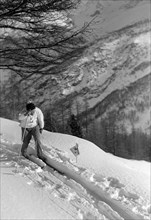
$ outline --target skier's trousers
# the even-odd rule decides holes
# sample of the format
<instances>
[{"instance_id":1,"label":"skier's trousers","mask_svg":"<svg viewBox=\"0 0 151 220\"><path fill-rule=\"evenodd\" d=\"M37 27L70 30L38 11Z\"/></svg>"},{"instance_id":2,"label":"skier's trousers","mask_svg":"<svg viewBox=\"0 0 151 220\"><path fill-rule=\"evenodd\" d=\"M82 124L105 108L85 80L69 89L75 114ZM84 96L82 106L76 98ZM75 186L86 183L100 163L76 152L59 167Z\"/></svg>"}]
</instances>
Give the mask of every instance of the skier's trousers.
<instances>
[{"instance_id":1,"label":"skier's trousers","mask_svg":"<svg viewBox=\"0 0 151 220\"><path fill-rule=\"evenodd\" d=\"M28 146L32 137L34 138L35 142L36 149L37 153L37 155L40 159L45 160L44 155L43 157L42 146L40 135L41 136L38 124L37 126L36 126L32 128L22 128L22 137L24 133L23 145L22 143L22 145L21 152L24 157L28 159L31 159L30 156L27 151Z\"/></svg>"}]
</instances>

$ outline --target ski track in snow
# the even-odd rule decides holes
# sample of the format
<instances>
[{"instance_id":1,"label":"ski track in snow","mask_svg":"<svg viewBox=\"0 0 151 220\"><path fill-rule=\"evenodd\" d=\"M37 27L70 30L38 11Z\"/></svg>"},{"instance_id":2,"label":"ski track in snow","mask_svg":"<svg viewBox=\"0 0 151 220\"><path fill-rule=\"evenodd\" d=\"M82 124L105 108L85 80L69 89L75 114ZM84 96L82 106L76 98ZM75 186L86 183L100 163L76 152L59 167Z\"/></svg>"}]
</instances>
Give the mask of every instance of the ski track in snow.
<instances>
[{"instance_id":1,"label":"ski track in snow","mask_svg":"<svg viewBox=\"0 0 151 220\"><path fill-rule=\"evenodd\" d=\"M34 186L38 188L47 192L49 199L56 203L57 206L63 209L67 212L72 210L72 213L69 213L72 219L81 219L88 220L86 219L120 220L124 219L116 212L110 206L104 202L99 200L89 193L85 188L75 181L64 176L53 170L49 168L45 171L43 171L35 164L23 158L22 156L18 162L18 154L20 146L19 144L11 144L6 140L2 138L1 141L0 152L1 150L1 165L4 166L13 168L12 171L15 175L20 175L27 178L27 184L30 185L34 184ZM143 198L134 193L129 192L126 190L124 185L120 183L118 179L111 177L106 177L102 175L95 173L88 169L82 167L78 167L75 163L65 156L64 157L64 152L62 152L58 149L51 147L46 153L52 158L57 161L61 162L69 168L83 177L89 182L93 183L96 186L105 192L113 199L121 202L126 209L130 209L137 215L142 216L142 219L150 220L150 210L149 201L147 201ZM66 207L66 203L71 207Z\"/></svg>"}]
</instances>

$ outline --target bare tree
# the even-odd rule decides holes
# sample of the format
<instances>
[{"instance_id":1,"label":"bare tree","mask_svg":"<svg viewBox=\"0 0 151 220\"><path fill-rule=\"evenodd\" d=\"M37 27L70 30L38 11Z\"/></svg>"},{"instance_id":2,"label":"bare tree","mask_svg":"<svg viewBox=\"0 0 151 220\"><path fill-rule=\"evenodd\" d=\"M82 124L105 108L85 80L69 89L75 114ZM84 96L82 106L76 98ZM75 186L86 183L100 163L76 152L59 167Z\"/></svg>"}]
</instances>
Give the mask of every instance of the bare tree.
<instances>
[{"instance_id":1,"label":"bare tree","mask_svg":"<svg viewBox=\"0 0 151 220\"><path fill-rule=\"evenodd\" d=\"M73 1L73 0L19 0L10 1L12 0L0 0L0 54L0 68L12 70L14 71L23 78L26 79L36 74L57 74L64 71L74 62L78 59L82 52L86 49L87 45L84 36L84 32L88 25L77 31L72 25L71 19L69 19L68 14L69 10L76 6L80 0Z\"/></svg>"}]
</instances>

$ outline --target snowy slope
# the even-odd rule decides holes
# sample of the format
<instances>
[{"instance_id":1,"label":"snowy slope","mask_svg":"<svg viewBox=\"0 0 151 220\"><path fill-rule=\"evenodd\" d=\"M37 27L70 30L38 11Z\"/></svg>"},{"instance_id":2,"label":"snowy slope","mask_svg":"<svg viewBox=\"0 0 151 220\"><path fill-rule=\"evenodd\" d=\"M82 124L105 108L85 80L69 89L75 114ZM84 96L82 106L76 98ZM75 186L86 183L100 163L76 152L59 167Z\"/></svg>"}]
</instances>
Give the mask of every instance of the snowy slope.
<instances>
[{"instance_id":1,"label":"snowy slope","mask_svg":"<svg viewBox=\"0 0 151 220\"><path fill-rule=\"evenodd\" d=\"M150 163L143 161L135 161L119 158L112 155L108 154L101 150L95 145L88 141L67 135L52 133L45 131L42 136L42 140L44 145L44 150L53 160L58 162L61 166L65 166L68 171L72 172L73 180L61 175L51 169L47 169L47 171L41 171L38 166L23 158L18 162L18 154L21 142L20 137L20 128L16 122L0 118L1 152L1 219L90 219L128 219L128 216L132 216L132 219L149 219L151 210L150 209ZM70 150L77 142L79 146L80 154L77 159L77 164L74 156ZM32 142L29 150L33 150L34 143Z\"/></svg>"}]
</instances>

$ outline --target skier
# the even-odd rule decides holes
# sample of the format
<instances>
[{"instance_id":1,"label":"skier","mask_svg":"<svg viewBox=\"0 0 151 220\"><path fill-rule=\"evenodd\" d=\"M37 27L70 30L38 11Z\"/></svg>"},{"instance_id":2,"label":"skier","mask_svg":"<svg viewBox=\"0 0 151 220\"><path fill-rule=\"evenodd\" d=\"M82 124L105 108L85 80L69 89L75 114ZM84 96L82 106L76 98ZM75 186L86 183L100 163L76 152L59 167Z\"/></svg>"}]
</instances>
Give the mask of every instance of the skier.
<instances>
[{"instance_id":1,"label":"skier","mask_svg":"<svg viewBox=\"0 0 151 220\"><path fill-rule=\"evenodd\" d=\"M36 107L34 103L30 101L26 105L26 112L19 114L19 118L20 124L22 131L23 145L22 143L21 153L25 158L30 159L31 159L31 155L28 154L27 149L32 136L34 137L36 147L37 155L40 159L45 160L44 156L43 156L41 139L40 134L42 134L42 133L44 126L44 117L42 111L37 107Z\"/></svg>"}]
</instances>

